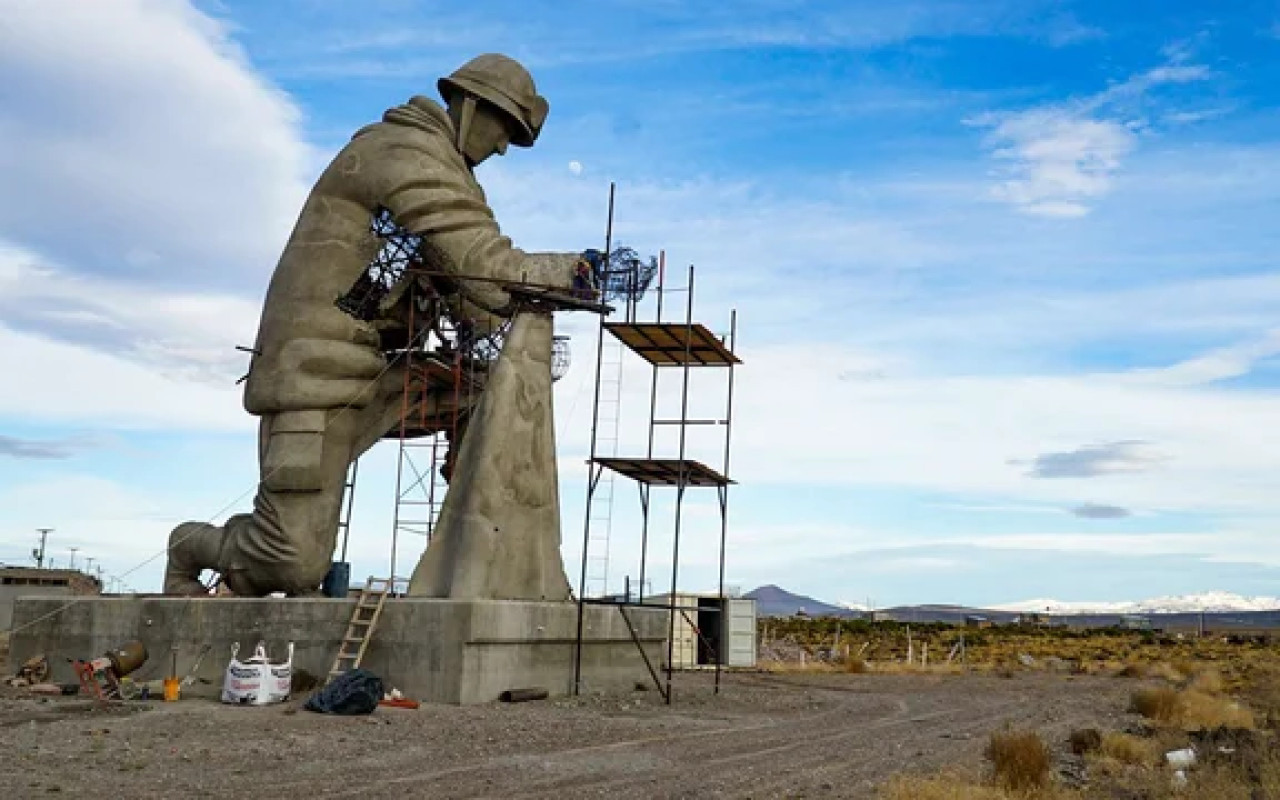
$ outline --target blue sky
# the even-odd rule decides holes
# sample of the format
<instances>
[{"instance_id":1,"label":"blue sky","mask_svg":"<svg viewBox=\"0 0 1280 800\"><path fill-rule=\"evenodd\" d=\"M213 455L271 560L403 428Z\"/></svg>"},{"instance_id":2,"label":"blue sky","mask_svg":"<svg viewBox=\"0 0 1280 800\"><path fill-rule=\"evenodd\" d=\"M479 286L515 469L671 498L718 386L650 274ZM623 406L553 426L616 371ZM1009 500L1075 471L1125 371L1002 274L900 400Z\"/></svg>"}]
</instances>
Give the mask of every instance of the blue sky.
<instances>
[{"instance_id":1,"label":"blue sky","mask_svg":"<svg viewBox=\"0 0 1280 800\"><path fill-rule=\"evenodd\" d=\"M175 523L247 509L256 475L254 421L242 412L237 387L268 277L312 180L351 133L479 52L503 51L526 62L552 107L542 140L479 170L504 230L526 249L576 250L601 244L608 181L618 182L617 236L643 252L667 251L674 275L698 265L697 315L718 331L738 309L743 359L737 398L728 582L747 588L770 581L833 601L1002 603L1037 597L1119 600L1214 589L1279 595L1280 279L1280 4L1150 2L730 2L702 8L679 2L441 3L377 0L363 4L50 0L39 4L1 3L0 72L21 77L0 87L0 458L0 560L20 561L45 525L57 560L74 545L141 590L158 587L165 534ZM557 388L566 559L576 573L589 409L590 320L568 314L558 324L574 338L575 365ZM362 463L352 551L356 576L387 571L395 448L384 444ZM682 584L697 590L714 585L715 498L696 496L690 506ZM636 511L620 485L610 586L635 573ZM627 367L620 451L642 446L647 372ZM694 413L715 414L719 388L713 375L700 383ZM694 455L715 462L717 443L697 437ZM671 531L659 524L654 552L664 552Z\"/></svg>"}]
</instances>

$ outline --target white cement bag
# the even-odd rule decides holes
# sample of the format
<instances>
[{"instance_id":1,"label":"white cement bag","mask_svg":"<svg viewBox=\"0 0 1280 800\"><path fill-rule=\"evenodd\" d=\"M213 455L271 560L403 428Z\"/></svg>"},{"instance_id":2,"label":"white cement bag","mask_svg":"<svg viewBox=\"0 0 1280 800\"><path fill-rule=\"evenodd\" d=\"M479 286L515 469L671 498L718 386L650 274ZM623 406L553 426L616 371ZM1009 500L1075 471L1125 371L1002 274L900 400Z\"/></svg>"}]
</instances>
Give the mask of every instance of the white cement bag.
<instances>
[{"instance_id":1,"label":"white cement bag","mask_svg":"<svg viewBox=\"0 0 1280 800\"><path fill-rule=\"evenodd\" d=\"M258 698L262 693L263 677L263 668L266 662L265 650L260 642L253 657L244 661L238 660L239 643L232 644L230 661L225 672L221 699L223 703L236 704L257 704Z\"/></svg>"},{"instance_id":2,"label":"white cement bag","mask_svg":"<svg viewBox=\"0 0 1280 800\"><path fill-rule=\"evenodd\" d=\"M277 703L287 701L291 695L292 673L292 660L294 652L294 643L289 641L287 659L283 662L275 663L267 662L261 691L259 704Z\"/></svg>"},{"instance_id":3,"label":"white cement bag","mask_svg":"<svg viewBox=\"0 0 1280 800\"><path fill-rule=\"evenodd\" d=\"M221 700L225 703L248 705L265 705L286 701L291 693L293 642L289 643L287 660L273 665L268 658L262 641L257 644L253 656L243 661L238 660L239 642L232 645L232 657L226 670Z\"/></svg>"}]
</instances>

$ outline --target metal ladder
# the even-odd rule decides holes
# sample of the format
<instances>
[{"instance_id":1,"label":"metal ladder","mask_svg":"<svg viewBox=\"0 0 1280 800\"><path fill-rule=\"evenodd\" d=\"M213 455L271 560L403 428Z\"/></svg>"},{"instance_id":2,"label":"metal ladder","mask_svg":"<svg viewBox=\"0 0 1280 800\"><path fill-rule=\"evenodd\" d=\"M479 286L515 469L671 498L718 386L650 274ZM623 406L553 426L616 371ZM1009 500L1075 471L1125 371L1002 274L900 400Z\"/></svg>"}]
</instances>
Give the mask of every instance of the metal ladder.
<instances>
[{"instance_id":1,"label":"metal ladder","mask_svg":"<svg viewBox=\"0 0 1280 800\"><path fill-rule=\"evenodd\" d=\"M441 470L445 464L450 445L444 432L439 432L432 437L432 445L430 485L428 491L428 519L426 529L426 544L429 545L436 528L448 486L441 474Z\"/></svg>"},{"instance_id":2,"label":"metal ladder","mask_svg":"<svg viewBox=\"0 0 1280 800\"><path fill-rule=\"evenodd\" d=\"M359 667L371 639L391 586L391 580L370 576L357 602L332 667L326 679L326 684L345 672ZM343 667L345 662L349 662L349 666Z\"/></svg>"},{"instance_id":3,"label":"metal ladder","mask_svg":"<svg viewBox=\"0 0 1280 800\"><path fill-rule=\"evenodd\" d=\"M614 508L615 476L611 470L605 470L599 479L590 510L591 526L587 546L587 571L585 593L587 597L603 597L608 591L612 519ZM615 340L608 340L603 344L597 424L596 452L599 457L617 457L620 422L623 357L623 345Z\"/></svg>"}]
</instances>

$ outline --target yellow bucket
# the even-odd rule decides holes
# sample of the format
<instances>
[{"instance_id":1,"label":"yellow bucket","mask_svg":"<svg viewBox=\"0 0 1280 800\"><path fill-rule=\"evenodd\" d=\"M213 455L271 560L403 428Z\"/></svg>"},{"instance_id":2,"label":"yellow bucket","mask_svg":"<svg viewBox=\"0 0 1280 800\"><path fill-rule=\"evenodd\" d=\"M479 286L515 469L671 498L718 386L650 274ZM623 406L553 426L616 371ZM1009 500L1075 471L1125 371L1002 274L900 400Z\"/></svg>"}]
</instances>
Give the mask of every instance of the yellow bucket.
<instances>
[{"instance_id":1,"label":"yellow bucket","mask_svg":"<svg viewBox=\"0 0 1280 800\"><path fill-rule=\"evenodd\" d=\"M163 684L163 694L165 702L174 702L180 699L180 679L176 678L165 678Z\"/></svg>"}]
</instances>

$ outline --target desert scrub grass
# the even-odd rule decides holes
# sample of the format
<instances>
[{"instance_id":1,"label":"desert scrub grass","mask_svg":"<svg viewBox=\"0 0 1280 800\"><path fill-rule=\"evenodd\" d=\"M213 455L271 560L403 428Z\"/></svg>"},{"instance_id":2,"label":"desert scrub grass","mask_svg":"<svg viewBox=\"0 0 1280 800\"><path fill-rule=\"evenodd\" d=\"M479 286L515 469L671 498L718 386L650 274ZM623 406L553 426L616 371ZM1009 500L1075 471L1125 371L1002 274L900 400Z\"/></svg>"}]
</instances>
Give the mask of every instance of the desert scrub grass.
<instances>
[{"instance_id":1,"label":"desert scrub grass","mask_svg":"<svg viewBox=\"0 0 1280 800\"><path fill-rule=\"evenodd\" d=\"M869 672L869 668L867 662L863 659L859 657L848 657L844 663L844 672L852 674L863 674Z\"/></svg>"},{"instance_id":2,"label":"desert scrub grass","mask_svg":"<svg viewBox=\"0 0 1280 800\"><path fill-rule=\"evenodd\" d=\"M994 784L998 787L1016 793L1026 793L1042 791L1048 787L1052 762L1050 750L1036 731L1009 729L992 733L985 754L992 767Z\"/></svg>"},{"instance_id":3,"label":"desert scrub grass","mask_svg":"<svg viewBox=\"0 0 1280 800\"><path fill-rule=\"evenodd\" d=\"M1101 739L1099 750L1100 754L1121 763L1136 766L1150 766L1157 763L1157 755L1155 746L1153 742L1125 733L1112 731L1104 734Z\"/></svg>"},{"instance_id":4,"label":"desert scrub grass","mask_svg":"<svg viewBox=\"0 0 1280 800\"><path fill-rule=\"evenodd\" d=\"M1225 688L1223 678L1217 670L1211 669L1204 669L1193 674L1188 683L1188 689L1211 695L1219 695L1223 693Z\"/></svg>"},{"instance_id":5,"label":"desert scrub grass","mask_svg":"<svg viewBox=\"0 0 1280 800\"><path fill-rule=\"evenodd\" d=\"M1185 730L1204 730L1218 728L1236 728L1255 729L1255 721L1252 711L1238 702L1226 697L1193 690L1187 690L1181 694L1181 716L1178 721Z\"/></svg>"},{"instance_id":6,"label":"desert scrub grass","mask_svg":"<svg viewBox=\"0 0 1280 800\"><path fill-rule=\"evenodd\" d=\"M1171 724L1175 723L1181 715L1181 699L1178 691L1172 687L1162 686L1160 687L1145 687L1134 691L1131 697L1129 709L1133 712L1137 713L1146 718L1160 723Z\"/></svg>"},{"instance_id":7,"label":"desert scrub grass","mask_svg":"<svg viewBox=\"0 0 1280 800\"><path fill-rule=\"evenodd\" d=\"M1180 727L1186 730L1198 730L1222 727L1254 729L1256 725L1252 710L1228 697L1190 689L1181 691L1168 687L1141 688L1134 692L1131 698L1130 710L1160 724Z\"/></svg>"},{"instance_id":8,"label":"desert scrub grass","mask_svg":"<svg viewBox=\"0 0 1280 800\"><path fill-rule=\"evenodd\" d=\"M1188 673L1184 673L1167 662L1157 662L1157 663L1149 665L1146 671L1146 677L1151 678L1164 680L1172 684L1179 684L1188 679Z\"/></svg>"},{"instance_id":9,"label":"desert scrub grass","mask_svg":"<svg viewBox=\"0 0 1280 800\"><path fill-rule=\"evenodd\" d=\"M933 775L923 776L901 775L895 776L882 786L877 794L878 800L1031 800L1084 800L1079 793L1059 786L1048 786L1030 793L1016 792L986 783L962 768L953 768Z\"/></svg>"}]
</instances>

